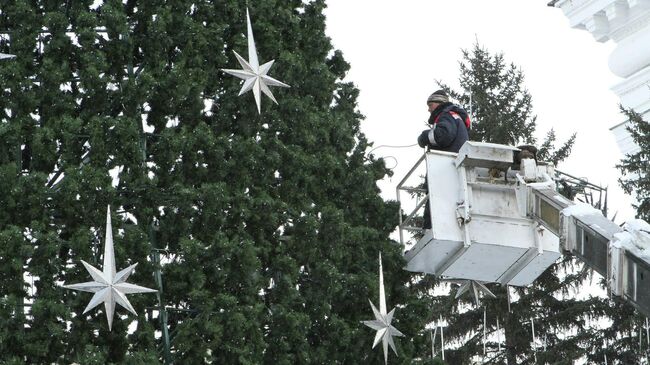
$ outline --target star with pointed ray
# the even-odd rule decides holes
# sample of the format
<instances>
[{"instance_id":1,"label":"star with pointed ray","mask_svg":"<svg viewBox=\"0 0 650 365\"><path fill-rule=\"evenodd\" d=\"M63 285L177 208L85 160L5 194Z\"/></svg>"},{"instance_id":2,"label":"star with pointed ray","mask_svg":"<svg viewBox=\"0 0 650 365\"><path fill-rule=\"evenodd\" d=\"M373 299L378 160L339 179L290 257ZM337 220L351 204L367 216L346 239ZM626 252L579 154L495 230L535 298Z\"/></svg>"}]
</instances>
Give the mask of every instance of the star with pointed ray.
<instances>
[{"instance_id":1,"label":"star with pointed ray","mask_svg":"<svg viewBox=\"0 0 650 365\"><path fill-rule=\"evenodd\" d=\"M0 53L0 60L3 59L15 58L16 57L15 55Z\"/></svg>"},{"instance_id":2,"label":"star with pointed ray","mask_svg":"<svg viewBox=\"0 0 650 365\"><path fill-rule=\"evenodd\" d=\"M461 285L456 294L455 299L457 299L466 292L471 289L476 303L477 307L480 306L480 293L483 292L487 296L493 298L497 298L482 282L471 280L467 280L462 282L456 282Z\"/></svg>"},{"instance_id":3,"label":"star with pointed ray","mask_svg":"<svg viewBox=\"0 0 650 365\"><path fill-rule=\"evenodd\" d=\"M116 268L114 252L112 231L110 213L110 205L107 210L106 238L103 261L103 271L99 270L82 260L81 261L94 281L76 284L67 285L63 285L63 287L70 289L95 293L93 297L85 309L83 315L103 302L110 332L115 310L116 302L135 315L138 315L126 297L126 294L156 292L156 290L128 283L126 281L137 265L137 263L130 266L116 273Z\"/></svg>"},{"instance_id":4,"label":"star with pointed ray","mask_svg":"<svg viewBox=\"0 0 650 365\"><path fill-rule=\"evenodd\" d=\"M363 324L377 331L373 345L373 349L380 341L382 342L385 362L387 365L388 351L388 347L389 345L397 356L397 353L393 339L393 336L405 336L391 324L395 309L395 308L387 313L385 294L383 279L383 270L381 258L381 252L379 255L379 273L380 295L379 302L380 306L379 311L369 299L369 301L375 316L375 320L366 321L362 321Z\"/></svg>"},{"instance_id":5,"label":"star with pointed ray","mask_svg":"<svg viewBox=\"0 0 650 365\"><path fill-rule=\"evenodd\" d=\"M278 104L268 86L291 87L267 75L268 72L273 64L274 59L260 66L255 45L249 13L247 8L247 19L248 45L249 61L247 61L241 56L237 52L233 51L242 68L241 70L237 69L222 69L222 71L229 74L245 80L239 94L240 95L248 91L252 90L257 105L258 113L261 113L261 91L265 94L274 102Z\"/></svg>"}]
</instances>

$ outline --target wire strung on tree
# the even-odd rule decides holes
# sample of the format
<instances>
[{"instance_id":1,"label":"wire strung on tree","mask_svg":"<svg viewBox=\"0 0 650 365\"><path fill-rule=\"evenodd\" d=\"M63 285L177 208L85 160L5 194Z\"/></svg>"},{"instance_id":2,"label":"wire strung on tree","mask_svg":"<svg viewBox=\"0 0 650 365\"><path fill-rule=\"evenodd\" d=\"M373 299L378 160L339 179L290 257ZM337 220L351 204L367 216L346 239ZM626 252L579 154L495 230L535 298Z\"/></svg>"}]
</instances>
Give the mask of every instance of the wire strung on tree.
<instances>
[{"instance_id":1,"label":"wire strung on tree","mask_svg":"<svg viewBox=\"0 0 650 365\"><path fill-rule=\"evenodd\" d=\"M386 168L390 170L395 169L397 167L398 163L397 158L393 156L387 156L383 157L384 160L389 159L393 159L395 163L393 166L389 167L387 166Z\"/></svg>"},{"instance_id":2,"label":"wire strung on tree","mask_svg":"<svg viewBox=\"0 0 650 365\"><path fill-rule=\"evenodd\" d=\"M498 351L500 354L501 350L501 343L500 328L499 319L497 315L496 321L497 335Z\"/></svg>"},{"instance_id":3,"label":"wire strung on tree","mask_svg":"<svg viewBox=\"0 0 650 365\"><path fill-rule=\"evenodd\" d=\"M380 145L368 151L368 154L372 153L375 150L381 148L405 148L412 147L417 145L417 143L409 145Z\"/></svg>"},{"instance_id":4,"label":"wire strung on tree","mask_svg":"<svg viewBox=\"0 0 650 365\"><path fill-rule=\"evenodd\" d=\"M646 338L648 347L650 350L650 322L648 318L645 319L645 324L644 328L646 331Z\"/></svg>"},{"instance_id":5,"label":"wire strung on tree","mask_svg":"<svg viewBox=\"0 0 650 365\"><path fill-rule=\"evenodd\" d=\"M445 360L444 345L443 327L444 327L442 323L442 318L440 315L439 320L440 323L438 324L440 328L441 346L441 350L442 358L443 362Z\"/></svg>"},{"instance_id":6,"label":"wire strung on tree","mask_svg":"<svg viewBox=\"0 0 650 365\"><path fill-rule=\"evenodd\" d=\"M409 145L380 145L368 151L368 155L369 154L376 150L380 148L407 148L412 147L417 145L417 143ZM385 160L390 158L390 159L394 159L395 163L392 167L386 167L390 170L395 169L398 165L398 161L396 157L394 156L383 156L385 157L380 157Z\"/></svg>"},{"instance_id":7,"label":"wire strung on tree","mask_svg":"<svg viewBox=\"0 0 650 365\"><path fill-rule=\"evenodd\" d=\"M483 355L485 359L486 353L487 331L487 322L486 317L487 319L486 311L486 307L484 304L483 319Z\"/></svg>"},{"instance_id":8,"label":"wire strung on tree","mask_svg":"<svg viewBox=\"0 0 650 365\"><path fill-rule=\"evenodd\" d=\"M530 320L531 326L532 342L532 346L535 363L537 363L537 349L536 340L534 322L534 320L531 316Z\"/></svg>"},{"instance_id":9,"label":"wire strung on tree","mask_svg":"<svg viewBox=\"0 0 650 365\"><path fill-rule=\"evenodd\" d=\"M436 358L435 357L435 340L437 333L437 326L435 326L434 329L431 330L431 343L432 359Z\"/></svg>"}]
</instances>

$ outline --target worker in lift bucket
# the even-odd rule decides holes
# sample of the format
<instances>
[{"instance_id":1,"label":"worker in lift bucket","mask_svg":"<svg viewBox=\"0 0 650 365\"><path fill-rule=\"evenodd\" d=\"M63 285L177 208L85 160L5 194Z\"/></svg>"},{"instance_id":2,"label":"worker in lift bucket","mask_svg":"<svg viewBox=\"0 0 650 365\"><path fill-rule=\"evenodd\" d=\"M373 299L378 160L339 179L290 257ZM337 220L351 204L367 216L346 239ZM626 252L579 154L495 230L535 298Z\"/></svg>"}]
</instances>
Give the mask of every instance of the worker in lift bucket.
<instances>
[{"instance_id":1,"label":"worker in lift bucket","mask_svg":"<svg viewBox=\"0 0 650 365\"><path fill-rule=\"evenodd\" d=\"M431 94L427 99L427 104L430 115L428 122L431 128L423 131L418 138L418 142L419 146L427 149L451 152L457 153L461 147L469 138L469 131L471 124L469 116L465 110L459 106L450 102L447 94L443 90L439 90ZM423 229L431 229L431 221L428 201L425 205ZM425 178L425 186L428 190L428 185Z\"/></svg>"}]
</instances>

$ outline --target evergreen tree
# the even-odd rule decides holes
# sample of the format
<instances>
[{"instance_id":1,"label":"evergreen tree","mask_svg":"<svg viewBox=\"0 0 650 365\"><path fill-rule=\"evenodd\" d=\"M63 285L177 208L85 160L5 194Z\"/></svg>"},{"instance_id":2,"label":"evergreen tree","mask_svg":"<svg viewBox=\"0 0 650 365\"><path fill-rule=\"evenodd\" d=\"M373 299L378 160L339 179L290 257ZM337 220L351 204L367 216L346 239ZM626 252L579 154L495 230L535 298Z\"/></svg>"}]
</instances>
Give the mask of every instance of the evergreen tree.
<instances>
[{"instance_id":1,"label":"evergreen tree","mask_svg":"<svg viewBox=\"0 0 650 365\"><path fill-rule=\"evenodd\" d=\"M585 300L572 298L592 280L592 274L575 258L566 255L548 269L529 288L506 288L495 285L488 286L497 295L496 299L484 299L482 308L473 306L469 296L454 300L455 290L448 296L435 297L439 314L448 318L450 327L445 332L449 339L463 345L455 351L448 351L449 363L469 363L490 358L493 364L533 364L536 360L540 363L569 364L586 357L589 361L602 362L606 352L610 361L625 363L640 354L629 345L630 324L626 322L633 310L629 307L597 297L589 297ZM455 91L443 84L438 83L467 109L472 111L473 123L470 139L512 145L524 143L535 144L536 118L532 113L532 97L524 87L524 73L513 64L508 64L502 54L492 54L476 43L471 51L463 50L463 59L460 63L460 85L463 91ZM557 149L555 132L550 130L538 150L538 160L558 163L568 157L575 139L575 134ZM486 345L489 355L483 356L483 307L487 308L487 333L495 333L497 318L506 337L502 339L504 350L498 354L494 334ZM614 321L614 329L602 332L598 321ZM430 279L421 283L420 290L429 290L438 283ZM606 344L617 343L616 336L626 345L613 348L603 348ZM537 344L532 345L531 318L534 322ZM517 299L511 303L507 302L509 296ZM619 315L612 317L611 312L617 310Z\"/></svg>"},{"instance_id":2,"label":"evergreen tree","mask_svg":"<svg viewBox=\"0 0 650 365\"><path fill-rule=\"evenodd\" d=\"M556 137L554 129L550 129L547 133L545 140L539 147L537 154L537 160L542 161L549 162L556 166L562 161L566 159L569 156L576 137L575 133L565 142L559 148L555 148Z\"/></svg>"},{"instance_id":3,"label":"evergreen tree","mask_svg":"<svg viewBox=\"0 0 650 365\"><path fill-rule=\"evenodd\" d=\"M371 348L374 333L359 322L373 317L367 299L378 300L377 255L382 251L388 306L398 306L394 325L409 337L398 341L399 356L392 363L410 363L428 344L424 328L431 305L406 286L412 275L402 269L401 248L388 238L397 223L397 205L381 200L376 182L389 172L383 162L365 154L369 143L359 129L358 90L342 79L349 67L324 34L324 1L152 1L15 1L1 5L2 50L18 56L0 65L3 92L0 129L0 307L0 363L152 364L166 362L189 364L383 363L382 350ZM101 267L106 205L112 205L117 269L140 262L130 282L162 290L158 293L128 296L139 316L128 315L120 306L110 333L101 306L82 316L91 295L63 289L57 285L90 280L79 260ZM219 70L238 67L232 51L247 54L245 10L249 6L260 60L277 60L271 74L294 88L274 90L279 106L264 100L260 116L249 93L238 98L241 81ZM160 336L167 331L171 340L169 352Z\"/></svg>"},{"instance_id":4,"label":"evergreen tree","mask_svg":"<svg viewBox=\"0 0 650 365\"><path fill-rule=\"evenodd\" d=\"M622 176L619 180L621 186L627 194L631 194L636 198L637 202L635 206L637 213L637 217L646 221L650 221L650 164L648 160L648 151L650 151L650 124L643 120L642 116L633 110L621 107L621 110L628 119L629 123L628 130L631 135L634 142L638 147L638 151L625 156L617 167L620 171Z\"/></svg>"},{"instance_id":5,"label":"evergreen tree","mask_svg":"<svg viewBox=\"0 0 650 365\"><path fill-rule=\"evenodd\" d=\"M523 71L513 64L507 64L502 53L492 54L476 42L472 50L462 50L462 60L459 64L460 70L460 76L459 80L462 92L452 91L447 87L443 85L446 90L451 91L451 95L461 103L470 106L474 123L470 132L470 139L477 141L487 141L511 145L524 143L531 144L535 143L536 116L532 115L532 97L525 88Z\"/></svg>"},{"instance_id":6,"label":"evergreen tree","mask_svg":"<svg viewBox=\"0 0 650 365\"><path fill-rule=\"evenodd\" d=\"M491 54L488 50L475 43L471 51L464 49L462 53L462 60L459 64L460 72L459 84L462 90L458 91L453 90L448 86L439 82L440 86L469 111L471 111L472 125L470 132L470 140L512 145L527 144L536 144L537 140L535 136L537 116L533 114L532 97L524 85L524 72L513 63L508 64L502 53ZM568 157L575 140L575 133L559 149L555 149L555 132L551 129L539 149L538 159L552 162L556 164Z\"/></svg>"},{"instance_id":7,"label":"evergreen tree","mask_svg":"<svg viewBox=\"0 0 650 365\"><path fill-rule=\"evenodd\" d=\"M650 124L644 120L642 116L632 109L628 109L621 106L621 111L628 119L628 130L634 142L638 147L637 151L625 156L617 166L622 175L619 179L620 185L626 193L634 196L637 202L634 206L637 218L650 222L650 181L648 177L649 166L648 159L648 152L650 148ZM636 311L627 303L617 301L608 308L607 315L614 324L604 333L603 341L609 344L611 348L621 349L622 363L633 363L645 359L647 364L650 359L650 347L645 347L639 340L639 332L646 333L643 327L646 323L647 318ZM601 354L611 354L612 350L599 349Z\"/></svg>"}]
</instances>

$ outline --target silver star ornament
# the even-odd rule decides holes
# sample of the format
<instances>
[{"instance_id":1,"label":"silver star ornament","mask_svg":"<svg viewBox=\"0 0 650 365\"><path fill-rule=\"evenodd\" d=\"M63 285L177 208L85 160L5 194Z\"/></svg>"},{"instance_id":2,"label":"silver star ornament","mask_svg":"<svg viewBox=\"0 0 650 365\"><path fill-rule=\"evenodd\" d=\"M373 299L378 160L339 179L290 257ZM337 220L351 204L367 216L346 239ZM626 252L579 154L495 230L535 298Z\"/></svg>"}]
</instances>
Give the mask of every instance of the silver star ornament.
<instances>
[{"instance_id":1,"label":"silver star ornament","mask_svg":"<svg viewBox=\"0 0 650 365\"><path fill-rule=\"evenodd\" d=\"M15 55L0 53L0 60L5 59L15 58L16 57Z\"/></svg>"},{"instance_id":2,"label":"silver star ornament","mask_svg":"<svg viewBox=\"0 0 650 365\"><path fill-rule=\"evenodd\" d=\"M103 302L110 332L115 310L115 303L119 304L135 315L137 314L127 298L125 294L157 292L156 290L128 283L126 281L137 265L137 263L130 266L116 273L116 269L110 213L110 205L107 210L106 233L106 238L103 261L103 271L99 270L82 260L81 261L94 281L76 284L67 285L63 285L64 288L95 293L91 300L86 307L83 313L84 314Z\"/></svg>"},{"instance_id":3,"label":"silver star ornament","mask_svg":"<svg viewBox=\"0 0 650 365\"><path fill-rule=\"evenodd\" d=\"M274 59L260 66L255 45L249 13L247 8L247 17L248 47L249 61L247 61L241 56L237 52L233 51L242 68L241 70L237 69L222 69L222 71L229 74L245 80L243 85L240 91L239 96L252 89L259 114L261 114L261 92L267 95L274 103L278 104L271 91L268 86L290 87L290 86L267 75L274 61Z\"/></svg>"},{"instance_id":4,"label":"silver star ornament","mask_svg":"<svg viewBox=\"0 0 650 365\"><path fill-rule=\"evenodd\" d=\"M405 336L391 324L395 310L394 308L387 314L385 294L383 279L383 270L381 258L381 252L379 255L379 289L380 293L379 302L380 306L379 311L369 299L369 301L375 316L375 320L366 321L362 321L363 324L377 331L374 339L373 348L381 341L383 346L383 350L385 362L387 365L388 353L388 348L389 344L395 354L397 355L397 353L393 339L393 336Z\"/></svg>"},{"instance_id":5,"label":"silver star ornament","mask_svg":"<svg viewBox=\"0 0 650 365\"><path fill-rule=\"evenodd\" d=\"M473 296L477 307L481 306L480 305L480 293L483 292L485 296L493 298L497 298L482 282L471 280L465 281L458 281L455 283L461 284L456 294L455 299L457 299L466 292L468 292L471 288L471 293Z\"/></svg>"}]
</instances>

